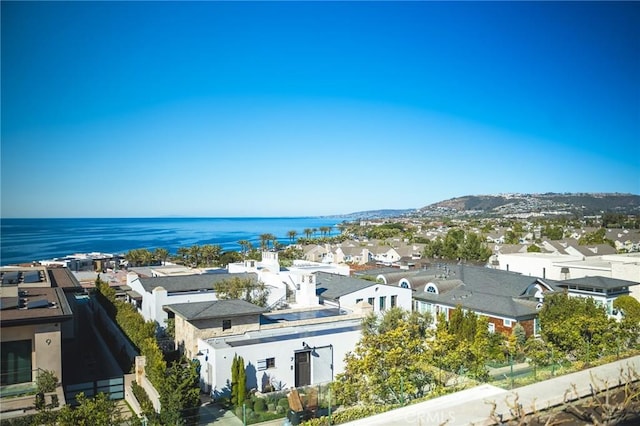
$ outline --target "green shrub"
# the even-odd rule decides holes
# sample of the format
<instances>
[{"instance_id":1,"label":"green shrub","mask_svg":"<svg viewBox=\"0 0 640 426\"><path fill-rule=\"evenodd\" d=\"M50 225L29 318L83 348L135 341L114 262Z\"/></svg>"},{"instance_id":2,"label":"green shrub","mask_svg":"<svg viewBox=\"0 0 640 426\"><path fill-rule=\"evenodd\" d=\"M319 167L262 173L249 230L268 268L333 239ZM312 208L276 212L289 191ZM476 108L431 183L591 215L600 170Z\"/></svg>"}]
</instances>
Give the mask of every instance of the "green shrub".
<instances>
[{"instance_id":1,"label":"green shrub","mask_svg":"<svg viewBox=\"0 0 640 426\"><path fill-rule=\"evenodd\" d=\"M276 404L271 402L267 404L267 410L270 412L275 412L276 410Z\"/></svg>"},{"instance_id":2,"label":"green shrub","mask_svg":"<svg viewBox=\"0 0 640 426\"><path fill-rule=\"evenodd\" d=\"M288 398L282 398L278 400L277 405L280 407L284 408L284 411L287 411L289 408Z\"/></svg>"},{"instance_id":3,"label":"green shrub","mask_svg":"<svg viewBox=\"0 0 640 426\"><path fill-rule=\"evenodd\" d=\"M58 379L54 372L46 370L39 371L36 381L36 385L39 392L47 393L48 392L53 392L56 388L58 381Z\"/></svg>"},{"instance_id":4,"label":"green shrub","mask_svg":"<svg viewBox=\"0 0 640 426\"><path fill-rule=\"evenodd\" d=\"M275 410L277 414L283 414L285 413L287 409L280 405L277 405Z\"/></svg>"},{"instance_id":5,"label":"green shrub","mask_svg":"<svg viewBox=\"0 0 640 426\"><path fill-rule=\"evenodd\" d=\"M267 411L266 405L266 401L264 399L260 398L257 398L255 402L253 408L255 411L256 412L263 412Z\"/></svg>"},{"instance_id":6,"label":"green shrub","mask_svg":"<svg viewBox=\"0 0 640 426\"><path fill-rule=\"evenodd\" d=\"M151 413L155 411L153 405L144 388L140 387L134 380L131 385L133 395L136 399L140 405L141 409L143 413L147 414Z\"/></svg>"},{"instance_id":7,"label":"green shrub","mask_svg":"<svg viewBox=\"0 0 640 426\"><path fill-rule=\"evenodd\" d=\"M329 426L329 422L328 417L323 416L323 417L318 418L314 418L304 422L303 425L306 426Z\"/></svg>"},{"instance_id":8,"label":"green shrub","mask_svg":"<svg viewBox=\"0 0 640 426\"><path fill-rule=\"evenodd\" d=\"M360 419L372 416L373 415L385 412L395 407L392 406L382 405L375 406L371 405L365 406L356 406L347 408L344 410L337 412L332 415L332 424L337 424L349 422ZM328 417L324 416L322 417L303 422L302 425L307 426L324 426L329 424Z\"/></svg>"}]
</instances>

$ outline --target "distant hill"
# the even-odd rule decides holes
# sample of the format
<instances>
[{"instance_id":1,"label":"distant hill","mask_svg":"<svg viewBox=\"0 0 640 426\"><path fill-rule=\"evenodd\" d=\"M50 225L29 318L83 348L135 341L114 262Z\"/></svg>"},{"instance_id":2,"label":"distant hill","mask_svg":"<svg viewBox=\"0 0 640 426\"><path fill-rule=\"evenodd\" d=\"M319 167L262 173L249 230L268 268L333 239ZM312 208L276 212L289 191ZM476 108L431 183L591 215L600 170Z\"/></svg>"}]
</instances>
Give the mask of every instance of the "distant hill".
<instances>
[{"instance_id":1,"label":"distant hill","mask_svg":"<svg viewBox=\"0 0 640 426\"><path fill-rule=\"evenodd\" d=\"M466 196L454 198L429 205L418 209L419 215L424 216L459 216L464 215L485 216L530 215L571 215L576 214L588 216L609 212L628 214L640 214L640 195L612 193L546 193L542 194L509 194Z\"/></svg>"}]
</instances>

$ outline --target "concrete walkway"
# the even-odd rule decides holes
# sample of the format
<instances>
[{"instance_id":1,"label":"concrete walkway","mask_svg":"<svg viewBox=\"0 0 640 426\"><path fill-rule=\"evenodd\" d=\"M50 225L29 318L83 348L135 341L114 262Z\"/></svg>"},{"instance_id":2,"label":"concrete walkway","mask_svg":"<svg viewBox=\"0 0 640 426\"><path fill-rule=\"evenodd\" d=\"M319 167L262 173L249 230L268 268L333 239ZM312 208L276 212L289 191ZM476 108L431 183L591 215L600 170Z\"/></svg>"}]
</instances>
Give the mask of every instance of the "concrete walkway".
<instances>
[{"instance_id":1,"label":"concrete walkway","mask_svg":"<svg viewBox=\"0 0 640 426\"><path fill-rule=\"evenodd\" d=\"M636 374L640 373L640 355L627 359L558 377L509 391L486 384L459 392L356 421L346 424L354 426L397 425L439 425L444 423L448 426L453 425L491 425L496 423L496 419L501 418L504 422L512 417L510 410L514 405L516 397L524 412L528 413L562 404L566 401L574 400L591 394L593 387L605 388L607 382L611 385L626 381L621 372L627 372L631 369L635 370ZM495 404L495 417L491 418L492 405Z\"/></svg>"},{"instance_id":2,"label":"concrete walkway","mask_svg":"<svg viewBox=\"0 0 640 426\"><path fill-rule=\"evenodd\" d=\"M211 403L207 395L201 395L201 405L199 411L199 425L228 426L242 426L243 422L234 415L231 411L227 410L216 404Z\"/></svg>"}]
</instances>

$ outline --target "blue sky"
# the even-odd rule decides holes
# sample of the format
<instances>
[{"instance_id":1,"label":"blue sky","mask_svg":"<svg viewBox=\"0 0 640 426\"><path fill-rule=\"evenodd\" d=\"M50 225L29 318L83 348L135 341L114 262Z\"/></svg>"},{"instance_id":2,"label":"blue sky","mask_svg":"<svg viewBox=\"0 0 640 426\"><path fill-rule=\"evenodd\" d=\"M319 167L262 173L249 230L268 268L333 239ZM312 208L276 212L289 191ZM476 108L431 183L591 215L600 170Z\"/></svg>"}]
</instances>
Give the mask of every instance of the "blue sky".
<instances>
[{"instance_id":1,"label":"blue sky","mask_svg":"<svg viewBox=\"0 0 640 426\"><path fill-rule=\"evenodd\" d=\"M456 196L513 192L640 192L640 3L466 2L193 2L1 2L2 17L1 217L272 216L324 215L385 208L416 208Z\"/></svg>"}]
</instances>

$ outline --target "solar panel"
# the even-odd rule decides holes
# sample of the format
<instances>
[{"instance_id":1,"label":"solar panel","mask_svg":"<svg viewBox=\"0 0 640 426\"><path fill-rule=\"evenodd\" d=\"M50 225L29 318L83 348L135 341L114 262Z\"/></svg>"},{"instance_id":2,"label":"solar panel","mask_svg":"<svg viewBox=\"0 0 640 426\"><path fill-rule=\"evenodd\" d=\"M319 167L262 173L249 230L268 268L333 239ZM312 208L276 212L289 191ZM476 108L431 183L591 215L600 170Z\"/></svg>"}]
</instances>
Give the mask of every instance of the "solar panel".
<instances>
[{"instance_id":1,"label":"solar panel","mask_svg":"<svg viewBox=\"0 0 640 426\"><path fill-rule=\"evenodd\" d=\"M10 309L14 309L19 307L18 306L19 299L15 297L10 297L12 298L0 298L0 310Z\"/></svg>"},{"instance_id":2,"label":"solar panel","mask_svg":"<svg viewBox=\"0 0 640 426\"><path fill-rule=\"evenodd\" d=\"M27 305L27 309L32 309L49 307L49 301L45 299L40 299L42 300L29 301Z\"/></svg>"},{"instance_id":3,"label":"solar panel","mask_svg":"<svg viewBox=\"0 0 640 426\"><path fill-rule=\"evenodd\" d=\"M26 283L37 283L41 281L40 276L40 272L38 271L28 271L23 273L23 282Z\"/></svg>"},{"instance_id":4,"label":"solar panel","mask_svg":"<svg viewBox=\"0 0 640 426\"><path fill-rule=\"evenodd\" d=\"M3 274L2 279L2 284L18 284L19 280L19 276L20 272L18 271L8 271Z\"/></svg>"}]
</instances>

